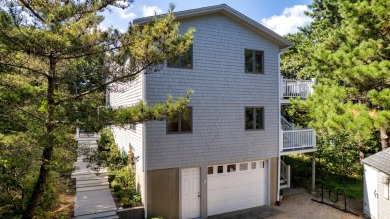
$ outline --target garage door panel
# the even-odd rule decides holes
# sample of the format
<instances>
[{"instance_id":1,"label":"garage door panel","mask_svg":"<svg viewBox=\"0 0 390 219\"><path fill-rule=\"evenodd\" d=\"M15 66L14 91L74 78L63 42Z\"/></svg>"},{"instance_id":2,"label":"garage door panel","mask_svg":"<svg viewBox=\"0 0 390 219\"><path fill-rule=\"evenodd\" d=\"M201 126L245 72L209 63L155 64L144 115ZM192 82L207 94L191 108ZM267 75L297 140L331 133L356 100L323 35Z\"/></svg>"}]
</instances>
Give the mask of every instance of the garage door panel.
<instances>
[{"instance_id":1,"label":"garage door panel","mask_svg":"<svg viewBox=\"0 0 390 219\"><path fill-rule=\"evenodd\" d=\"M207 193L208 211L208 216L212 215L260 206L265 204L266 191L266 173L265 168L262 168L262 162L256 161L256 169L252 169L251 161L244 165L236 164L237 167L235 172L225 172L221 174L214 174L208 175ZM227 171L225 167L223 171ZM243 168L243 172L239 170Z\"/></svg>"},{"instance_id":2,"label":"garage door panel","mask_svg":"<svg viewBox=\"0 0 390 219\"><path fill-rule=\"evenodd\" d=\"M216 190L212 190L208 191L208 202L218 202L219 200L223 200L224 198L224 191L223 189L220 189Z\"/></svg>"},{"instance_id":3,"label":"garage door panel","mask_svg":"<svg viewBox=\"0 0 390 219\"><path fill-rule=\"evenodd\" d=\"M208 214L210 215L214 215L219 214L224 212L224 203L222 202L215 202L213 203L208 203Z\"/></svg>"}]
</instances>

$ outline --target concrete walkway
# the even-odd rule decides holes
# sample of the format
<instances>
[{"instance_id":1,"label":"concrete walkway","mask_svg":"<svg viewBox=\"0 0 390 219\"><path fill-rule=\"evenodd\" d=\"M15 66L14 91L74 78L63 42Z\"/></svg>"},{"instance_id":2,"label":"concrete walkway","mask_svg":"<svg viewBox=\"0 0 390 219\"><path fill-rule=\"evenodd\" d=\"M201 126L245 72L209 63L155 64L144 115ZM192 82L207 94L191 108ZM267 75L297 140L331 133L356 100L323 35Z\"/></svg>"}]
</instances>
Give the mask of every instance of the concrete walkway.
<instances>
[{"instance_id":1,"label":"concrete walkway","mask_svg":"<svg viewBox=\"0 0 390 219\"><path fill-rule=\"evenodd\" d=\"M109 188L108 177L106 171L102 170L98 173L87 167L88 163L83 161L84 156L80 155L79 156L74 164L76 168L71 177L76 179L76 196L74 214L74 219L115 219L119 218L117 215L117 209L110 190ZM80 134L77 139L79 147L86 146L97 150L97 136L85 133L84 134Z\"/></svg>"},{"instance_id":2,"label":"concrete walkway","mask_svg":"<svg viewBox=\"0 0 390 219\"><path fill-rule=\"evenodd\" d=\"M210 219L255 219L264 218L276 215L282 213L282 211L266 206L260 206L262 207L257 207L231 212L207 217Z\"/></svg>"}]
</instances>

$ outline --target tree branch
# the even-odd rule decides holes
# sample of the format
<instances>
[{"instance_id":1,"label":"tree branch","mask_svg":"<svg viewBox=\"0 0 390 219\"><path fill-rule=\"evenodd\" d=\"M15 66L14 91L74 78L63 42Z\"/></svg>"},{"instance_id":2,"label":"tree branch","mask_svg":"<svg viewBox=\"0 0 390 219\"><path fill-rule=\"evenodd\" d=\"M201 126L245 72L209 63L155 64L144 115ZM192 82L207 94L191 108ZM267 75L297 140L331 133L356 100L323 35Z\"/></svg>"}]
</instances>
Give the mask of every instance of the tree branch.
<instances>
[{"instance_id":1,"label":"tree branch","mask_svg":"<svg viewBox=\"0 0 390 219\"><path fill-rule=\"evenodd\" d=\"M29 9L30 12L41 21L45 24L46 23L45 19L44 19L37 13L35 11L26 1L22 0L20 0L21 3L28 9Z\"/></svg>"}]
</instances>

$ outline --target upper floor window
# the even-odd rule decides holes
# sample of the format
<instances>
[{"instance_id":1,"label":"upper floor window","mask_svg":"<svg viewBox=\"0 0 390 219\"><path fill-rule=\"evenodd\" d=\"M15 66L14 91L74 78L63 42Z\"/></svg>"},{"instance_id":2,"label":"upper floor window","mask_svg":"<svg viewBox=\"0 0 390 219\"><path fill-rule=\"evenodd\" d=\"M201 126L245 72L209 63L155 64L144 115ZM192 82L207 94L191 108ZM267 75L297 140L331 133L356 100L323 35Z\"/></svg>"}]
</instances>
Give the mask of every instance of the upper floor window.
<instances>
[{"instance_id":1,"label":"upper floor window","mask_svg":"<svg viewBox=\"0 0 390 219\"><path fill-rule=\"evenodd\" d=\"M264 108L262 107L246 107L245 110L245 129L248 130L259 130L264 129Z\"/></svg>"},{"instance_id":2,"label":"upper floor window","mask_svg":"<svg viewBox=\"0 0 390 219\"><path fill-rule=\"evenodd\" d=\"M264 52L262 51L253 50L245 49L245 72L248 73L264 73L264 62L263 64L264 56Z\"/></svg>"},{"instance_id":3,"label":"upper floor window","mask_svg":"<svg viewBox=\"0 0 390 219\"><path fill-rule=\"evenodd\" d=\"M192 61L193 63L193 46L191 45L189 49L187 51L182 54L181 54L174 58L167 61L167 67L176 68L184 68L191 69L193 66Z\"/></svg>"},{"instance_id":4,"label":"upper floor window","mask_svg":"<svg viewBox=\"0 0 390 219\"><path fill-rule=\"evenodd\" d=\"M191 133L192 131L192 107L185 107L182 111L178 112L172 114L167 117L167 133Z\"/></svg>"}]
</instances>

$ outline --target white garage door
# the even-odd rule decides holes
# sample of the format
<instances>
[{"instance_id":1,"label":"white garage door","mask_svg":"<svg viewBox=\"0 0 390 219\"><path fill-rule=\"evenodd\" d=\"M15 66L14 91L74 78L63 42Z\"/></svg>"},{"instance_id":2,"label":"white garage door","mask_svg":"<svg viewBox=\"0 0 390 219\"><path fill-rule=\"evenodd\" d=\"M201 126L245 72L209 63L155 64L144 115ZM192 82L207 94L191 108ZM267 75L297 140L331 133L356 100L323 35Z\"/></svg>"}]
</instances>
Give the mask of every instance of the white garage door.
<instances>
[{"instance_id":1,"label":"white garage door","mask_svg":"<svg viewBox=\"0 0 390 219\"><path fill-rule=\"evenodd\" d=\"M209 216L243 209L265 205L266 193L266 161L255 161L250 162L231 164L217 165L208 167L207 188L207 210Z\"/></svg>"}]
</instances>

